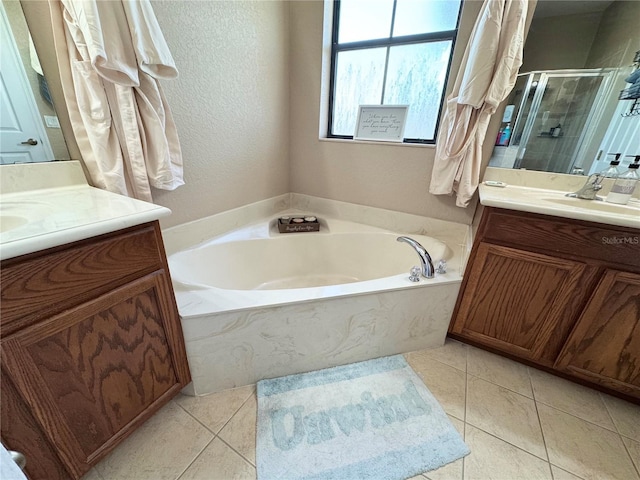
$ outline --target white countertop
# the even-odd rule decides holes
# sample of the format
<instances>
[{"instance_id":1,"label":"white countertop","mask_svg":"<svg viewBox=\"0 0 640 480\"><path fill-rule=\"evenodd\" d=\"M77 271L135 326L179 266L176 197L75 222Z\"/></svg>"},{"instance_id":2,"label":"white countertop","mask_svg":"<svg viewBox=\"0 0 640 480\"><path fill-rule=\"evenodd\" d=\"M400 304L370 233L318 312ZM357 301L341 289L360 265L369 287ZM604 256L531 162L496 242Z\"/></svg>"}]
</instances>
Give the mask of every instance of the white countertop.
<instances>
[{"instance_id":1,"label":"white countertop","mask_svg":"<svg viewBox=\"0 0 640 480\"><path fill-rule=\"evenodd\" d=\"M77 184L60 187L0 194L0 260L6 259L103 234L155 220L168 215L172 212L167 208L98 189L85 184Z\"/></svg>"},{"instance_id":2,"label":"white countertop","mask_svg":"<svg viewBox=\"0 0 640 480\"><path fill-rule=\"evenodd\" d=\"M498 187L488 186L483 183L479 186L480 201L482 205L554 216L588 221L612 225L640 228L640 202L633 200L627 205L619 205L601 201L579 199L566 197L567 191L562 191L511 185L504 187Z\"/></svg>"}]
</instances>

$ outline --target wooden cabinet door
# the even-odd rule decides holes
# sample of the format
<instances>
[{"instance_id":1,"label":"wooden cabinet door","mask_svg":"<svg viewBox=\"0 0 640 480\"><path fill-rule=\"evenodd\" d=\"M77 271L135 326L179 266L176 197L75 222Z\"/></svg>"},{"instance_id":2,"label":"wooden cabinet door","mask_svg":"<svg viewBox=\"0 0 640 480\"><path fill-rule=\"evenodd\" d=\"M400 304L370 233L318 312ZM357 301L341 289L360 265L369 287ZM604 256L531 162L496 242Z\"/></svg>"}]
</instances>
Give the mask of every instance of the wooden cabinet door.
<instances>
[{"instance_id":1,"label":"wooden cabinet door","mask_svg":"<svg viewBox=\"0 0 640 480\"><path fill-rule=\"evenodd\" d=\"M486 243L480 243L467 273L468 277L458 305L451 332L490 347L524 358L535 360L539 363L551 365L557 356L572 326L584 297L584 285L592 282L595 271L583 263Z\"/></svg>"},{"instance_id":2,"label":"wooden cabinet door","mask_svg":"<svg viewBox=\"0 0 640 480\"><path fill-rule=\"evenodd\" d=\"M636 397L640 399L640 275L612 270L607 270L572 332L556 363L556 368L576 376Z\"/></svg>"},{"instance_id":3,"label":"wooden cabinet door","mask_svg":"<svg viewBox=\"0 0 640 480\"><path fill-rule=\"evenodd\" d=\"M2 339L1 348L3 373L7 374L39 423L70 473L78 478L180 390L190 380L186 357L171 297L169 278L162 270L126 284L112 291Z\"/></svg>"}]
</instances>

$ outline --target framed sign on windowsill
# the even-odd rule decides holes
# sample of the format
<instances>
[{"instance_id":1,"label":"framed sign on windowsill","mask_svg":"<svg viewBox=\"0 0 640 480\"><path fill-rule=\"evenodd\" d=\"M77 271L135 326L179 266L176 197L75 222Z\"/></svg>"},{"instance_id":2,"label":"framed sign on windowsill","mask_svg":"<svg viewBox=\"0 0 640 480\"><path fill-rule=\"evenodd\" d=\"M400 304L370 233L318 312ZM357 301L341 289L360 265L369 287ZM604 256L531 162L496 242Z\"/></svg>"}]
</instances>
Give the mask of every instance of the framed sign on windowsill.
<instances>
[{"instance_id":1,"label":"framed sign on windowsill","mask_svg":"<svg viewBox=\"0 0 640 480\"><path fill-rule=\"evenodd\" d=\"M403 142L406 121L409 105L360 105L354 138L356 140L366 140L392 142Z\"/></svg>"}]
</instances>

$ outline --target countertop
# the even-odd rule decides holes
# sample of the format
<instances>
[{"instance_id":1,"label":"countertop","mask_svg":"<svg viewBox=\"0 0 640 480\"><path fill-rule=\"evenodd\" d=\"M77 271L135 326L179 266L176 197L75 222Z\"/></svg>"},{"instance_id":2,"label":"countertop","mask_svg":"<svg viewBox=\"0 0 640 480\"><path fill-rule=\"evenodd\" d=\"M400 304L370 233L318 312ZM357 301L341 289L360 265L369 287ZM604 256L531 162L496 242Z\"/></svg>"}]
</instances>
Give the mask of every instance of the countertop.
<instances>
[{"instance_id":1,"label":"countertop","mask_svg":"<svg viewBox=\"0 0 640 480\"><path fill-rule=\"evenodd\" d=\"M633 199L628 205L619 205L602 201L588 200L566 197L565 195L569 190L563 191L512 185L501 187L489 186L482 183L479 187L480 201L482 205L581 220L611 225L640 228L640 202Z\"/></svg>"},{"instance_id":2,"label":"countertop","mask_svg":"<svg viewBox=\"0 0 640 480\"><path fill-rule=\"evenodd\" d=\"M0 260L3 260L111 232L162 218L172 213L167 208L116 194L92 187L82 181L50 182L57 185L68 183L64 186L34 189L12 188L6 184L11 180L20 183L21 179L9 169L3 170L4 182L3 192L0 196ZM46 167L49 174L61 168Z\"/></svg>"}]
</instances>

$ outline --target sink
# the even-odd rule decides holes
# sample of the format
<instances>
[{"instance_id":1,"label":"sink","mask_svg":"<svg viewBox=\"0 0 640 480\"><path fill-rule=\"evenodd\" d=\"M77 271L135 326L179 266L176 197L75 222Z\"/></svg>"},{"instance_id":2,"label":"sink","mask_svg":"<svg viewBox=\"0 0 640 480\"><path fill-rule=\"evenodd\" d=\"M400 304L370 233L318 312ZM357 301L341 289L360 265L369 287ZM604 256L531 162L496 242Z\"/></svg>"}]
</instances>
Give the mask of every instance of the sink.
<instances>
[{"instance_id":1,"label":"sink","mask_svg":"<svg viewBox=\"0 0 640 480\"><path fill-rule=\"evenodd\" d=\"M22 201L4 201L0 202L0 233L5 233L26 225L36 221L40 221L50 215L53 211L51 205L46 202L36 201L24 200Z\"/></svg>"},{"instance_id":2,"label":"sink","mask_svg":"<svg viewBox=\"0 0 640 480\"><path fill-rule=\"evenodd\" d=\"M586 200L577 198L565 197L552 197L544 196L540 198L542 200L555 203L561 206L575 207L580 208L615 214L635 214L640 215L640 208L634 206L609 203L604 201L590 200Z\"/></svg>"},{"instance_id":3,"label":"sink","mask_svg":"<svg viewBox=\"0 0 640 480\"><path fill-rule=\"evenodd\" d=\"M633 197L627 205L620 205L606 202L602 200L586 200L566 196L567 192L576 190L570 186L566 186L561 190L537 188L518 185L509 185L505 188L497 188L481 184L479 189L481 205L514 210L599 223L640 229L640 200Z\"/></svg>"},{"instance_id":4,"label":"sink","mask_svg":"<svg viewBox=\"0 0 640 480\"><path fill-rule=\"evenodd\" d=\"M0 233L6 232L27 224L29 221L26 217L11 215L0 215Z\"/></svg>"}]
</instances>

